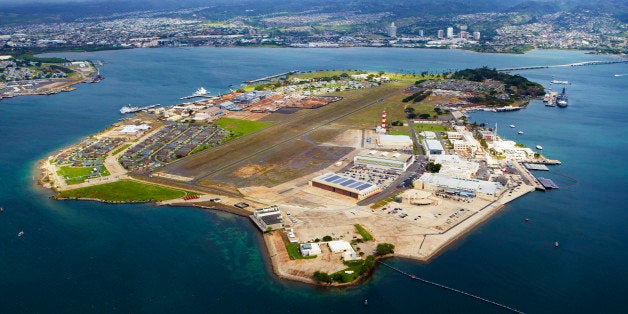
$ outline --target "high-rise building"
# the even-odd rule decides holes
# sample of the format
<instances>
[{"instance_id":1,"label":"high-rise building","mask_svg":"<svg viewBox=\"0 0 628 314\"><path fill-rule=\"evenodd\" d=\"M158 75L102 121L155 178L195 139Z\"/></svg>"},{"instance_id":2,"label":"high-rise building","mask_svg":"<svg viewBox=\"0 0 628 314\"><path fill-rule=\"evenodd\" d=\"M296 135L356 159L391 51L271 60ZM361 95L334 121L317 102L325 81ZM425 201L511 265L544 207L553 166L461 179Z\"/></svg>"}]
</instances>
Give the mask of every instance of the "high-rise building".
<instances>
[{"instance_id":1,"label":"high-rise building","mask_svg":"<svg viewBox=\"0 0 628 314\"><path fill-rule=\"evenodd\" d=\"M420 37L424 37L424 30L419 30L419 35Z\"/></svg>"},{"instance_id":2,"label":"high-rise building","mask_svg":"<svg viewBox=\"0 0 628 314\"><path fill-rule=\"evenodd\" d=\"M480 40L481 33L479 31L475 31L474 33L473 31L473 38L476 40Z\"/></svg>"},{"instance_id":3,"label":"high-rise building","mask_svg":"<svg viewBox=\"0 0 628 314\"><path fill-rule=\"evenodd\" d=\"M460 25L459 27L461 31L467 31L467 25Z\"/></svg>"},{"instance_id":4,"label":"high-rise building","mask_svg":"<svg viewBox=\"0 0 628 314\"><path fill-rule=\"evenodd\" d=\"M396 27L394 22L392 22L388 29L388 36L393 38L397 37L397 27Z\"/></svg>"},{"instance_id":5,"label":"high-rise building","mask_svg":"<svg viewBox=\"0 0 628 314\"><path fill-rule=\"evenodd\" d=\"M453 27L448 27L447 30L447 38L453 38L454 34L454 32Z\"/></svg>"},{"instance_id":6,"label":"high-rise building","mask_svg":"<svg viewBox=\"0 0 628 314\"><path fill-rule=\"evenodd\" d=\"M440 39L444 38L444 32L441 28L441 30L438 30L437 35L438 38Z\"/></svg>"}]
</instances>

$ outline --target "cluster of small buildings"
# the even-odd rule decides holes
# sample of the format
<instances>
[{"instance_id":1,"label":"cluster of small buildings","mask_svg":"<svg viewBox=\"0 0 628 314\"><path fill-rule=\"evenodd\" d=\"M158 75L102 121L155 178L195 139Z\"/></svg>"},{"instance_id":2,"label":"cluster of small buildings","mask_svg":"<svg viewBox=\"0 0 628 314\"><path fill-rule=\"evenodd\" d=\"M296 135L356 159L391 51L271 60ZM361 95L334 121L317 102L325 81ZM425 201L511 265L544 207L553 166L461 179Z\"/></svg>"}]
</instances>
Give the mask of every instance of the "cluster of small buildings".
<instances>
[{"instance_id":1,"label":"cluster of small buildings","mask_svg":"<svg viewBox=\"0 0 628 314\"><path fill-rule=\"evenodd\" d=\"M355 251L349 242L341 240L334 240L332 241L326 242L327 245L332 254L341 254L342 261L351 261L359 259ZM313 242L315 243L306 243L300 244L299 248L300 252L303 256L316 256L322 254L322 251L319 243Z\"/></svg>"},{"instance_id":2,"label":"cluster of small buildings","mask_svg":"<svg viewBox=\"0 0 628 314\"><path fill-rule=\"evenodd\" d=\"M249 107L255 103L259 102L275 94L276 93L265 91L251 91L253 92L243 93L238 95L230 100L223 102L218 104L218 108L231 111L240 111L245 109Z\"/></svg>"},{"instance_id":3,"label":"cluster of small buildings","mask_svg":"<svg viewBox=\"0 0 628 314\"><path fill-rule=\"evenodd\" d=\"M163 165L188 155L194 150L201 146L206 147L219 144L226 135L218 129L216 125L210 124L190 124L170 123L137 144L126 150L120 160L120 164L133 173L142 174L146 174Z\"/></svg>"},{"instance_id":4,"label":"cluster of small buildings","mask_svg":"<svg viewBox=\"0 0 628 314\"><path fill-rule=\"evenodd\" d=\"M64 151L55 157L54 162L58 165L69 165L74 167L97 166L102 165L102 161L107 154L109 152L124 142L124 138L101 137L103 138L88 138L82 141L77 145L72 147L72 149Z\"/></svg>"}]
</instances>

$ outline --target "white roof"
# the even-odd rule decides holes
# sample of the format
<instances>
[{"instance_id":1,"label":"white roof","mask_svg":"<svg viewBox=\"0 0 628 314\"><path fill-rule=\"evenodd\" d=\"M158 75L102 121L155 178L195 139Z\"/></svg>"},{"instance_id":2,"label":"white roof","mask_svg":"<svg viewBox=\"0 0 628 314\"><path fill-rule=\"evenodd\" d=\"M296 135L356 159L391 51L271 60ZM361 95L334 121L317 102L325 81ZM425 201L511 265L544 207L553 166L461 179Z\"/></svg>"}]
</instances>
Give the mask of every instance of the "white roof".
<instances>
[{"instance_id":1,"label":"white roof","mask_svg":"<svg viewBox=\"0 0 628 314\"><path fill-rule=\"evenodd\" d=\"M451 189L478 192L491 195L495 195L497 191L503 186L500 183L473 179L458 178L436 173L424 173L418 180L446 189Z\"/></svg>"},{"instance_id":2,"label":"white roof","mask_svg":"<svg viewBox=\"0 0 628 314\"><path fill-rule=\"evenodd\" d=\"M150 128L150 126L146 124L142 124L140 125L125 125L119 133L122 134L133 134L137 132L142 130L146 130Z\"/></svg>"},{"instance_id":3,"label":"white roof","mask_svg":"<svg viewBox=\"0 0 628 314\"><path fill-rule=\"evenodd\" d=\"M392 135L380 134L379 136L380 144L385 145L412 145L412 141L410 137L406 135Z\"/></svg>"},{"instance_id":4,"label":"white roof","mask_svg":"<svg viewBox=\"0 0 628 314\"><path fill-rule=\"evenodd\" d=\"M328 242L329 247L332 252L334 253L348 251L353 251L353 250L349 242L345 241L337 240L333 241Z\"/></svg>"},{"instance_id":5,"label":"white roof","mask_svg":"<svg viewBox=\"0 0 628 314\"><path fill-rule=\"evenodd\" d=\"M461 161L461 160L458 155L437 155L434 157L434 163L442 164L447 163L456 163Z\"/></svg>"},{"instance_id":6,"label":"white roof","mask_svg":"<svg viewBox=\"0 0 628 314\"><path fill-rule=\"evenodd\" d=\"M439 150L443 151L444 149L441 143L437 140L428 139L424 141L427 146L428 149L431 150Z\"/></svg>"},{"instance_id":7,"label":"white roof","mask_svg":"<svg viewBox=\"0 0 628 314\"><path fill-rule=\"evenodd\" d=\"M432 131L424 131L420 132L420 135L425 138L434 139L436 138L436 133Z\"/></svg>"}]
</instances>

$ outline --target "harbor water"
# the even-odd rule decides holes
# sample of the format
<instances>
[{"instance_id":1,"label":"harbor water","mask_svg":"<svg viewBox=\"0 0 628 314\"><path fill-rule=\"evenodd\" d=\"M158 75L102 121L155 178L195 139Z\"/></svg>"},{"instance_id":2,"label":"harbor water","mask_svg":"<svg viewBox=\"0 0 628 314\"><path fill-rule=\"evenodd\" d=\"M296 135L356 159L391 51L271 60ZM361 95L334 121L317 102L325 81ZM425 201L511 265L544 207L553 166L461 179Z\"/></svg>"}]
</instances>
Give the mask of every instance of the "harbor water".
<instances>
[{"instance_id":1,"label":"harbor water","mask_svg":"<svg viewBox=\"0 0 628 314\"><path fill-rule=\"evenodd\" d=\"M96 84L80 84L74 92L1 100L0 105L0 242L0 313L229 313L240 312L275 313L349 313L358 311L368 313L502 313L502 308L411 279L385 267L378 267L372 278L355 287L344 289L324 289L276 279L269 266L261 237L248 220L227 214L191 208L157 207L149 204L115 205L90 202L49 200L50 192L37 186L34 181L36 162L60 148L105 128L122 117L118 111L124 105L175 104L202 86L213 96L237 87L242 81L293 70L345 69L382 70L394 72L437 72L481 66L505 67L558 64L613 58L570 51L534 51L521 55L483 54L454 50L350 48L345 49L183 48L179 49L144 49L82 53L56 53L51 55L79 59L103 60L103 81ZM474 112L468 120L497 127L498 134L531 147L541 145L545 156L563 161L540 175L554 180L561 188L547 192L534 192L514 201L428 263L391 258L386 263L421 278L471 293L527 313L628 313L628 274L624 267L628 262L627 200L628 172L626 165L628 113L625 99L628 77L614 75L628 72L628 64L542 69L517 72L548 87L551 79L568 80L569 108L546 108L541 101L532 101L526 110L498 113Z\"/></svg>"}]
</instances>

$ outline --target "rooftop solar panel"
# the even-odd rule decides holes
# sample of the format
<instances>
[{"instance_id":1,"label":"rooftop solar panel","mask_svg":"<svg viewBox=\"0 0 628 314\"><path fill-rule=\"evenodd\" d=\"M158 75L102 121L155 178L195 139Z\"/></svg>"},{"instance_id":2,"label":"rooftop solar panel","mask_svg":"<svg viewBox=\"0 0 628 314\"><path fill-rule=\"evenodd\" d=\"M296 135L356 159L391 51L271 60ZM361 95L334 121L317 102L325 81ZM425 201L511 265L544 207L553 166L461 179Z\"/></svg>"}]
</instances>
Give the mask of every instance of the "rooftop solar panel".
<instances>
[{"instance_id":1,"label":"rooftop solar panel","mask_svg":"<svg viewBox=\"0 0 628 314\"><path fill-rule=\"evenodd\" d=\"M344 186L348 186L347 187L352 184L356 183L357 181L353 179L350 179L345 181L341 184Z\"/></svg>"},{"instance_id":2,"label":"rooftop solar panel","mask_svg":"<svg viewBox=\"0 0 628 314\"><path fill-rule=\"evenodd\" d=\"M337 175L334 175L325 179L324 180L328 182L333 182L339 179L341 179L341 177Z\"/></svg>"},{"instance_id":3,"label":"rooftop solar panel","mask_svg":"<svg viewBox=\"0 0 628 314\"><path fill-rule=\"evenodd\" d=\"M360 190L360 191L371 187L372 185L368 183L366 183L361 185L356 189L359 190Z\"/></svg>"}]
</instances>

